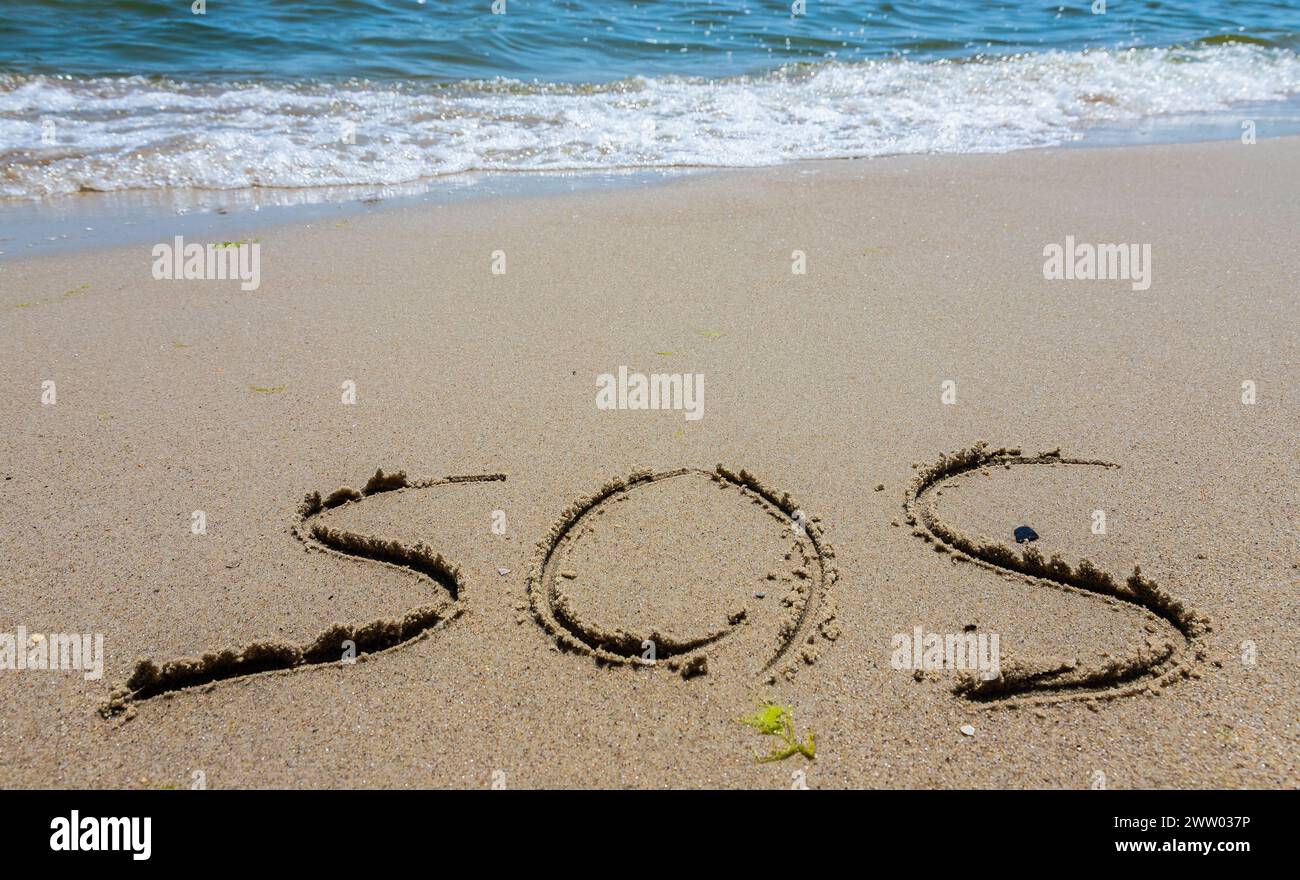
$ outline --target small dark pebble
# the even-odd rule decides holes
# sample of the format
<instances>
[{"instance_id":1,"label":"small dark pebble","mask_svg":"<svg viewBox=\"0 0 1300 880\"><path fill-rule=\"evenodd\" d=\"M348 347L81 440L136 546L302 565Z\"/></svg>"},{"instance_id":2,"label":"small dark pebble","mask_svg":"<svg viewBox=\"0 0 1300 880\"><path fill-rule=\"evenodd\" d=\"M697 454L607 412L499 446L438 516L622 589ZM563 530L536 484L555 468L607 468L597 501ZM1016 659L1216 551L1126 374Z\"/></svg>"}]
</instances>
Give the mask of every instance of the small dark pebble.
<instances>
[{"instance_id":1,"label":"small dark pebble","mask_svg":"<svg viewBox=\"0 0 1300 880\"><path fill-rule=\"evenodd\" d=\"M1039 537L1037 533L1031 527L1022 525L1018 527L1014 530L1014 536L1017 543L1031 542L1036 541Z\"/></svg>"}]
</instances>

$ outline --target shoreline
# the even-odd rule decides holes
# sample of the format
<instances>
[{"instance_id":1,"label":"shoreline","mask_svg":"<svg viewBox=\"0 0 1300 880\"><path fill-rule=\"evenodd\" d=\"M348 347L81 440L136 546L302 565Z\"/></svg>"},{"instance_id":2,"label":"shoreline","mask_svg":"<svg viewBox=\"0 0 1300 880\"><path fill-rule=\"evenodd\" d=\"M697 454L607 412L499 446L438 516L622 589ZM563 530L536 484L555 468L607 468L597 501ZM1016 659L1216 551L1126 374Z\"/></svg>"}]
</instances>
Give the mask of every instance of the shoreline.
<instances>
[{"instance_id":1,"label":"shoreline","mask_svg":"<svg viewBox=\"0 0 1300 880\"><path fill-rule=\"evenodd\" d=\"M1259 140L1300 136L1300 98L1299 94L1281 102L1249 102L1231 110L1148 118L1078 131L1075 139L1054 145L988 153L901 153L867 157L802 159L766 166L658 167L550 171L524 169L504 171L470 172L397 184L227 190L131 190L64 195L28 200L0 200L0 264L42 254L53 254L170 240L173 235L229 237L278 226L345 221L378 211L470 201L542 197L570 192L650 186L699 175L848 162L887 161L909 156L1010 155L1060 150L1092 150L1237 141L1241 119L1252 118L1260 124Z\"/></svg>"}]
</instances>

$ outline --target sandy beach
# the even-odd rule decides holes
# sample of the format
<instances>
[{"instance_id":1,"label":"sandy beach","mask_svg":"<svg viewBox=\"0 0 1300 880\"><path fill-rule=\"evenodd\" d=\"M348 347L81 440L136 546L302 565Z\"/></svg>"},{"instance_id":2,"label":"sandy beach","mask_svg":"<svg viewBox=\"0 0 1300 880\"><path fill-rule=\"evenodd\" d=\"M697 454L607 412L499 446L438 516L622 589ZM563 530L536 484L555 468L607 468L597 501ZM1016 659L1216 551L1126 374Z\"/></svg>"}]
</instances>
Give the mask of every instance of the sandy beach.
<instances>
[{"instance_id":1,"label":"sandy beach","mask_svg":"<svg viewBox=\"0 0 1300 880\"><path fill-rule=\"evenodd\" d=\"M703 174L655 185L386 209L333 222L246 229L240 239L260 246L260 283L154 279L151 244L0 262L0 619L8 632L103 634L103 676L48 670L0 673L0 787L189 788L199 772L209 787L486 787L1293 788L1300 784L1300 683L1293 640L1300 633L1299 438L1300 137L1258 141L812 162ZM958 670L899 668L896 636L916 633L998 635L1008 694L972 699ZM289 669L124 695L137 666L265 645L295 647ZM1148 281L1044 278L1045 247L1066 242L1149 244ZM1111 597L988 564L993 544L1078 565L1084 558L1118 585ZM697 406L599 406L602 375L676 375ZM816 754L760 763L772 739L738 722L766 699L790 707L796 735L815 732ZM927 468L981 441L1008 452L924 479ZM358 644L356 663L307 656L329 632ZM363 491L378 468L407 479ZM1012 530L1025 524L1040 537L1018 547ZM1136 565L1154 587L1123 587Z\"/></svg>"}]
</instances>

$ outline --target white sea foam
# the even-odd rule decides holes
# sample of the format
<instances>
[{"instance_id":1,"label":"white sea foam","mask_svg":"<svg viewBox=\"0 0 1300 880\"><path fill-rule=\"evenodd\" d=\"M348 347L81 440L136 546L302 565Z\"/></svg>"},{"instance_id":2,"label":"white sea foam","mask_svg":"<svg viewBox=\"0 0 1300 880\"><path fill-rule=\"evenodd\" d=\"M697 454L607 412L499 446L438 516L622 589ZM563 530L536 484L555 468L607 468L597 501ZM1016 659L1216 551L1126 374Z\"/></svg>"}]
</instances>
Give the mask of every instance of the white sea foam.
<instances>
[{"instance_id":1,"label":"white sea foam","mask_svg":"<svg viewBox=\"0 0 1300 880\"><path fill-rule=\"evenodd\" d=\"M470 171L769 165L793 160L926 152L996 152L1059 144L1094 126L1158 115L1228 110L1234 103L1283 99L1300 92L1300 57L1293 51L1244 43L1180 49L1062 52L927 63L899 60L792 67L759 76L714 80L672 77L627 80L600 86L542 84L503 80L445 85L372 83L181 83L140 79L0 75L0 196L24 198L77 191L192 187L214 189L401 183ZM355 143L343 142L354 125Z\"/></svg>"}]
</instances>

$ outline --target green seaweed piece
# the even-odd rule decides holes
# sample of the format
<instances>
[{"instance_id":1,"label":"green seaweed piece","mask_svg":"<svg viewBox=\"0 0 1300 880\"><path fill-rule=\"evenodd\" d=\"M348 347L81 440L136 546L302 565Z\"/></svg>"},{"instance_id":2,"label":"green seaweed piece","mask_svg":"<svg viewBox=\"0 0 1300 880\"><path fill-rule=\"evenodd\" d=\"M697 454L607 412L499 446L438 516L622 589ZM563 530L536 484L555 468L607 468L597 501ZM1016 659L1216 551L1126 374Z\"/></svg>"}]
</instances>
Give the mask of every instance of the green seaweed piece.
<instances>
[{"instance_id":1,"label":"green seaweed piece","mask_svg":"<svg viewBox=\"0 0 1300 880\"><path fill-rule=\"evenodd\" d=\"M784 745L774 744L767 755L762 755L756 751L755 758L760 764L783 760L796 754L802 754L809 760L815 759L815 733L809 729L806 743L799 741L794 732L792 709L765 699L756 713L738 719L739 722L753 728L762 735L777 737Z\"/></svg>"}]
</instances>

